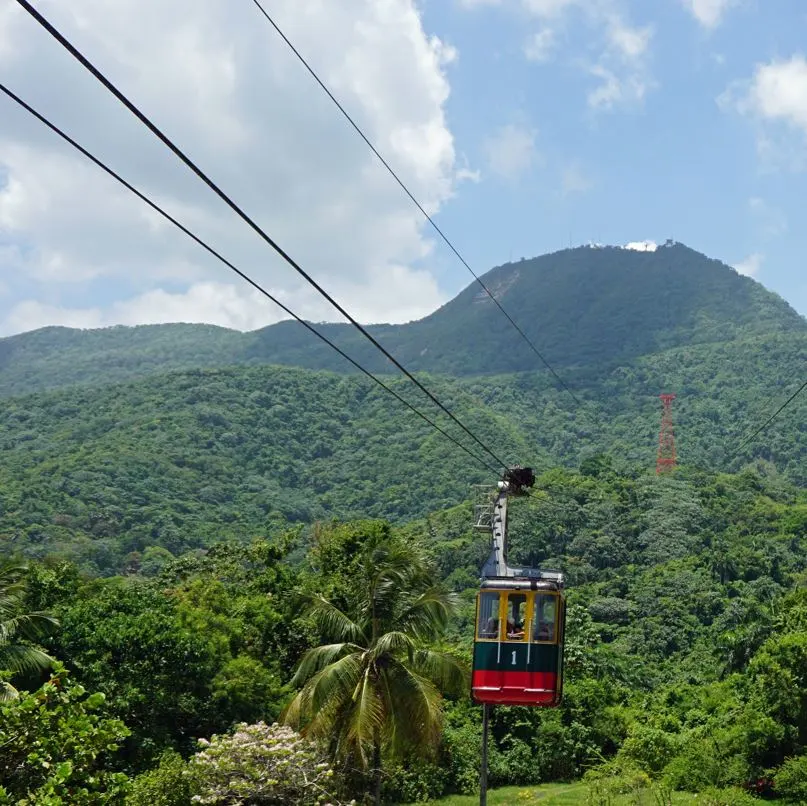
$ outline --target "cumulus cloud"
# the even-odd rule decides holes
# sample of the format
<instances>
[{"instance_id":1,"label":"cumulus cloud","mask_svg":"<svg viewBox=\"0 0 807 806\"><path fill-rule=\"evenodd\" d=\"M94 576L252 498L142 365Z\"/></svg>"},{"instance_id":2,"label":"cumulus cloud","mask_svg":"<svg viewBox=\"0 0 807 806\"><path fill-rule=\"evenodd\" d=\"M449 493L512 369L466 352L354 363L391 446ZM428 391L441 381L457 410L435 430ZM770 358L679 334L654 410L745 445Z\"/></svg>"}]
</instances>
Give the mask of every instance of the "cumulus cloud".
<instances>
[{"instance_id":1,"label":"cumulus cloud","mask_svg":"<svg viewBox=\"0 0 807 806\"><path fill-rule=\"evenodd\" d=\"M535 146L536 131L518 125L510 124L500 128L486 143L486 150L489 168L491 172L501 178L512 181L529 171L538 158Z\"/></svg>"},{"instance_id":2,"label":"cumulus cloud","mask_svg":"<svg viewBox=\"0 0 807 806\"><path fill-rule=\"evenodd\" d=\"M757 65L753 77L738 101L739 110L765 120L781 122L800 130L807 136L807 60L803 54L797 54L786 60Z\"/></svg>"},{"instance_id":3,"label":"cumulus cloud","mask_svg":"<svg viewBox=\"0 0 807 806\"><path fill-rule=\"evenodd\" d=\"M702 26L708 29L712 29L718 26L722 20L727 10L734 4L734 0L682 0L683 5Z\"/></svg>"},{"instance_id":4,"label":"cumulus cloud","mask_svg":"<svg viewBox=\"0 0 807 806\"><path fill-rule=\"evenodd\" d=\"M353 296L340 300L367 320L403 321L429 312L446 298L431 275L419 266L433 248L419 214L250 3L234 5L226 0L180 0L166 5L158 0L75 0L71 4L43 0L37 5L324 286ZM7 287L4 332L45 323L49 315L63 322L209 321L236 327L260 326L278 318L276 312L224 275L224 268L5 100L0 100L0 255L0 274ZM444 108L450 89L446 70L457 51L425 31L414 0L355 0L350 9L313 0L279 0L272 9L279 24L338 96L430 214L451 199L459 179L476 175L466 166L458 166ZM0 62L5 82L285 300L299 300L304 316L337 319L282 262L12 3L0 8Z\"/></svg>"},{"instance_id":5,"label":"cumulus cloud","mask_svg":"<svg viewBox=\"0 0 807 806\"><path fill-rule=\"evenodd\" d=\"M758 126L757 148L764 161L774 166L800 170L805 167L805 149L807 134L807 60L803 54L796 54L788 59L775 60L757 65L751 79L735 82L717 99L718 105L725 110L735 111L752 119ZM799 138L794 142L793 133Z\"/></svg>"},{"instance_id":6,"label":"cumulus cloud","mask_svg":"<svg viewBox=\"0 0 807 806\"><path fill-rule=\"evenodd\" d=\"M753 253L737 263L733 264L733 268L740 274L751 277L756 277L764 260L764 255L760 253Z\"/></svg>"},{"instance_id":7,"label":"cumulus cloud","mask_svg":"<svg viewBox=\"0 0 807 806\"><path fill-rule=\"evenodd\" d=\"M191 284L186 290L176 292L158 288L103 306L65 306L35 299L26 299L13 305L0 324L0 337L49 325L60 325L79 328L93 328L114 325L156 324L173 322L213 324L244 331L256 329L290 317L262 294L245 284L204 281ZM402 266L391 266L387 275L370 284L338 280L333 289L338 298L349 299L351 312L359 319L368 322L377 322L377 299L390 292L393 296L386 310L394 321L405 322L422 316L422 296L437 303L441 296L435 280L425 271L413 272ZM327 303L308 286L291 292L285 289L266 289L294 310L306 310L310 320L322 321L334 318Z\"/></svg>"}]
</instances>

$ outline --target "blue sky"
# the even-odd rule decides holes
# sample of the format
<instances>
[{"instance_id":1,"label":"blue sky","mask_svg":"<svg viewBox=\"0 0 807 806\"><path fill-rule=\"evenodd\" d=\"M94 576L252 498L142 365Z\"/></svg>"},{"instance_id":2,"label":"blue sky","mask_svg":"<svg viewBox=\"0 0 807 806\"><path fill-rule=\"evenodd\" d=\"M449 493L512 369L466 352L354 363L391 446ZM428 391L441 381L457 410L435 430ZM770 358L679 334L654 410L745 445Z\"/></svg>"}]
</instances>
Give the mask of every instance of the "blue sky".
<instances>
[{"instance_id":1,"label":"blue sky","mask_svg":"<svg viewBox=\"0 0 807 806\"><path fill-rule=\"evenodd\" d=\"M439 220L484 267L524 255L528 256L591 240L613 243L671 237L732 265L747 261L745 270L807 315L807 216L805 175L800 164L807 150L807 129L780 121L768 123L738 111L732 93L741 96L757 67L803 55L807 44L807 7L795 0L758 4L749 2L728 5L714 26L704 25L683 3L671 0L620 4L623 24L651 31L645 57L636 70L647 87L643 99L628 98L609 109L591 107L586 99L598 82L589 72L606 47L601 26L574 4L555 19L528 14L518 3L480 4L469 9L458 3L429 2L425 6L425 26L455 44L461 57L451 71L452 93L446 110L459 147L473 165L484 164L493 122L534 133L534 159L511 180L500 178L464 186L459 197L446 207ZM529 61L524 52L532 37L544 30L556 30L557 47L542 61ZM775 138L779 160L764 152L765 138ZM797 87L802 108L807 111L807 81Z\"/></svg>"},{"instance_id":2,"label":"blue sky","mask_svg":"<svg viewBox=\"0 0 807 806\"><path fill-rule=\"evenodd\" d=\"M795 0L531 0L355 0L350 7L311 0L278 0L269 5L278 22L344 103L478 273L507 261L593 241L612 244L673 238L750 274L807 315L807 232L803 213L807 154L807 8ZM424 222L249 2L222 0L117 0L113 8L103 0L40 0L39 7L225 187L296 259L364 321L406 321L426 314L461 290L471 278ZM0 336L55 323L82 327L174 321L202 321L251 330L283 316L4 99L0 99ZM308 318L319 321L339 318L134 122L12 2L0 9L0 78Z\"/></svg>"}]
</instances>

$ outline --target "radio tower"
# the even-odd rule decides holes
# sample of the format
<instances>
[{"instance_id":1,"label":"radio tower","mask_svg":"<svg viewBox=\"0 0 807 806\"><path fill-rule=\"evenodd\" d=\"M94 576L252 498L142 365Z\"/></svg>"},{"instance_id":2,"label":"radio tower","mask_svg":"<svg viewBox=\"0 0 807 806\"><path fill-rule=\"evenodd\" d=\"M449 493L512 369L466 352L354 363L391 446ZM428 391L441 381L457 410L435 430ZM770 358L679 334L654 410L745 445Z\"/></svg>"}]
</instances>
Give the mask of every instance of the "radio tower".
<instances>
[{"instance_id":1,"label":"radio tower","mask_svg":"<svg viewBox=\"0 0 807 806\"><path fill-rule=\"evenodd\" d=\"M659 396L663 404L663 411L662 415L657 458L656 473L660 474L676 467L676 454L672 416L672 401L676 398L675 394L667 393Z\"/></svg>"}]
</instances>

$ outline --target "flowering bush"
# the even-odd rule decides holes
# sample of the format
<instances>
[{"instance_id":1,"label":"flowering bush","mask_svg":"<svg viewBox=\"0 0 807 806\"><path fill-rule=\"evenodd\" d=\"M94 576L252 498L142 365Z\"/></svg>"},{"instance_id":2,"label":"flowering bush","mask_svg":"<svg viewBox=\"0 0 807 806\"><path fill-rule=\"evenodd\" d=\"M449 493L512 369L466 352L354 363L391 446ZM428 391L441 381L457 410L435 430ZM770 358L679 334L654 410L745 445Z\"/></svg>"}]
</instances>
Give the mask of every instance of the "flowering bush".
<instances>
[{"instance_id":1,"label":"flowering bush","mask_svg":"<svg viewBox=\"0 0 807 806\"><path fill-rule=\"evenodd\" d=\"M193 797L193 803L235 806L258 804L283 804L294 803L303 806L337 806L333 794L338 787L333 770L317 746L288 727L260 722L252 725L239 723L232 734L212 736L211 741L199 740L200 751L191 759L191 767L198 794Z\"/></svg>"}]
</instances>

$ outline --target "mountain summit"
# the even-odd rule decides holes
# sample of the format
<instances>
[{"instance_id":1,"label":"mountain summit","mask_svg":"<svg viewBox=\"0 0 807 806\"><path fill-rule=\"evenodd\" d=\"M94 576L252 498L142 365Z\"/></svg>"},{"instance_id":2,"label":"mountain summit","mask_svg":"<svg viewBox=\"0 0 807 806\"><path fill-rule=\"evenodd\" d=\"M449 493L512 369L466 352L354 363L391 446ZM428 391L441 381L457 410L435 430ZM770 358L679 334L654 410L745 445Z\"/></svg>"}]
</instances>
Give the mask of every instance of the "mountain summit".
<instances>
[{"instance_id":1,"label":"mountain summit","mask_svg":"<svg viewBox=\"0 0 807 806\"><path fill-rule=\"evenodd\" d=\"M807 322L780 297L726 265L679 244L669 243L654 250L629 247L579 247L496 267L482 277L483 282L550 363L557 366L611 365L669 348L691 344L726 341L757 335L807 330ZM374 334L411 368L457 375L535 370L537 358L478 284L474 283L426 318L402 326L374 326ZM281 323L258 332L251 355L265 361L289 363L283 352L296 355L294 363L334 368L338 365L294 323ZM383 366L348 325L329 325L327 334L377 368Z\"/></svg>"},{"instance_id":2,"label":"mountain summit","mask_svg":"<svg viewBox=\"0 0 807 806\"><path fill-rule=\"evenodd\" d=\"M672 241L651 250L646 241L619 247L579 247L499 266L482 275L483 282L552 366L606 369L664 349L773 334L807 333L807 321L778 296L719 261ZM172 369L233 364L275 364L341 371L353 369L345 361L294 321L285 321L248 334L204 325L167 325L85 331L51 328L0 340L0 393L8 394L84 381L103 382ZM448 303L421 320L402 325L373 325L368 329L409 368L453 375L469 375L541 369L539 360L475 281ZM367 367L380 372L390 367L384 358L348 324L329 324L316 327Z\"/></svg>"}]
</instances>

